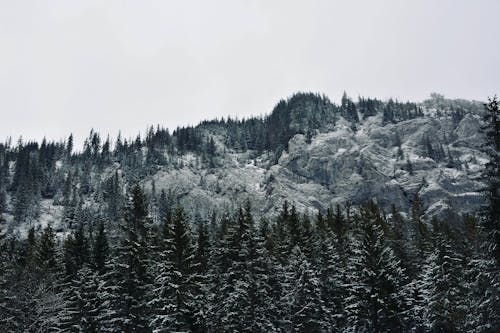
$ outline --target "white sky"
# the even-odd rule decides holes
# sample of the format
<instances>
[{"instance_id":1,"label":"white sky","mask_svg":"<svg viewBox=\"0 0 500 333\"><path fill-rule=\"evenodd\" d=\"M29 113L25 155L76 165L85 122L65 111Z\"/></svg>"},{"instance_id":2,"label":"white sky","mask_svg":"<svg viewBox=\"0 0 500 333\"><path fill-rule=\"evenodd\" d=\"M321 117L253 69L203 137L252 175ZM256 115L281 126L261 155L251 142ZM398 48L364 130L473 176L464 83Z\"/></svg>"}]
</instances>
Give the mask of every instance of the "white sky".
<instances>
[{"instance_id":1,"label":"white sky","mask_svg":"<svg viewBox=\"0 0 500 333\"><path fill-rule=\"evenodd\" d=\"M420 101L435 91L450 97L484 100L489 96L500 93L500 0L490 0L296 1L205 1L54 1L34 1L0 0L0 138L11 137L60 139L73 132L79 144L92 128L114 137L120 128L126 136L134 136L148 125L159 123L172 129L177 125L196 124L201 120L230 115L241 117L269 113L280 98L284 98L299 90L325 93L337 102L344 89L351 96L391 97Z\"/></svg>"}]
</instances>

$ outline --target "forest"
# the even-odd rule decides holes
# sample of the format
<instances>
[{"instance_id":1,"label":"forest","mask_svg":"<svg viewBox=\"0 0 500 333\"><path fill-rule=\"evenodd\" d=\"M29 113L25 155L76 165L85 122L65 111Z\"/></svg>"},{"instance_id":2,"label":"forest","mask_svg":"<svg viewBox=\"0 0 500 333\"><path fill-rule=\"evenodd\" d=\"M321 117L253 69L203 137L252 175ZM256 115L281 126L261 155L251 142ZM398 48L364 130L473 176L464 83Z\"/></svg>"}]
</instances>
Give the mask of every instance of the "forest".
<instances>
[{"instance_id":1,"label":"forest","mask_svg":"<svg viewBox=\"0 0 500 333\"><path fill-rule=\"evenodd\" d=\"M173 157L195 151L206 168L220 168L218 157L223 154L208 133L223 132L227 149L269 151L277 156L286 149L288 141L298 132L310 137L322 128L332 126L340 116L347 119L355 129L361 118L381 112L386 123L424 116L417 104L359 98L357 104L345 96L337 107L326 96L298 94L288 100L280 102L269 116L244 120L231 119L202 122L199 126L178 128L170 134L167 128L150 128L145 138L125 139L118 137L113 148L109 138L103 142L98 133L91 131L82 151L74 151L72 135L64 142L8 142L0 145L0 328L5 332L496 332L500 329L499 308L500 199L498 194L500 181L500 115L496 97L487 104L484 119L485 151L491 158L484 171L486 204L482 210L453 220L427 216L422 201L415 195L409 212L401 212L395 205L387 212L373 200L358 204L331 205L327 210L299 212L293 204L285 201L274 219L252 213L252 202L248 200L232 210L214 210L209 218L189 213L174 194L164 189L146 191L139 181L160 165L180 163ZM40 217L40 204L47 198L62 207L62 226L55 230L51 224L32 226ZM459 108L447 110L454 117L463 117L463 111ZM120 164L120 170L103 176L105 169ZM438 151L429 139L430 155ZM26 235L12 230L26 226ZM89 199L100 204L88 205Z\"/></svg>"},{"instance_id":2,"label":"forest","mask_svg":"<svg viewBox=\"0 0 500 333\"><path fill-rule=\"evenodd\" d=\"M429 228L424 219L419 199L415 200L409 218L404 218L395 207L388 218L372 201L360 207L336 207L314 216L300 214L286 202L275 221L259 220L250 213L250 202L235 212L216 214L208 221L190 219L181 206L169 207L164 191L157 202L161 224L153 224L148 210L152 201L135 185L124 209L124 217L119 224L120 232L112 236L103 222L94 231L81 223L62 240L56 238L50 225L40 231L30 230L27 239L2 239L1 324L4 331L63 332L175 332L179 331L202 332L400 332L405 331L428 332L493 332L498 319L498 268L492 256L487 254L488 238L474 216L465 217L463 227L433 219Z\"/></svg>"}]
</instances>

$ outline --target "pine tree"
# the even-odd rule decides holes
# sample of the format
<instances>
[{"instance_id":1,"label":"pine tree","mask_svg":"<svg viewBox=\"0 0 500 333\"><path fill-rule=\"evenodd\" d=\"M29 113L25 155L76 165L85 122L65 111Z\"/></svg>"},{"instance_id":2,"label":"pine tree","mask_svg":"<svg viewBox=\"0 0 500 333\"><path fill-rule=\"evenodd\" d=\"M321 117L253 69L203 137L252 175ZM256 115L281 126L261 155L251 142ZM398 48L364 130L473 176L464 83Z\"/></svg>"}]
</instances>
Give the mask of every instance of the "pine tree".
<instances>
[{"instance_id":1,"label":"pine tree","mask_svg":"<svg viewBox=\"0 0 500 333\"><path fill-rule=\"evenodd\" d=\"M490 159L485 168L484 177L487 184L486 192L488 201L487 213L484 224L485 228L488 233L491 244L490 250L493 254L499 265L500 263L500 112L498 100L495 95L485 106L487 111L484 118L485 124L486 143L483 150L488 154Z\"/></svg>"},{"instance_id":2,"label":"pine tree","mask_svg":"<svg viewBox=\"0 0 500 333\"><path fill-rule=\"evenodd\" d=\"M349 330L360 331L364 330L375 332L399 332L403 330L403 323L402 312L405 307L405 300L401 292L405 278L399 263L392 250L386 242L382 225L384 223L377 206L372 202L361 208L359 220L359 235L354 246L354 252L350 260L349 266L350 282L349 287L350 295L347 299L346 309L348 316Z\"/></svg>"},{"instance_id":3,"label":"pine tree","mask_svg":"<svg viewBox=\"0 0 500 333\"><path fill-rule=\"evenodd\" d=\"M115 250L115 257L109 260L106 268L107 272L103 277L105 281L101 294L106 310L99 316L103 326L101 331L113 331L120 330L127 332L148 331L148 325L147 321L148 309L146 295L149 284L147 272L147 238L149 225L148 220L147 206L144 195L140 187L137 185L132 188L130 201L125 214L124 237L119 245Z\"/></svg>"},{"instance_id":4,"label":"pine tree","mask_svg":"<svg viewBox=\"0 0 500 333\"><path fill-rule=\"evenodd\" d=\"M44 229L36 246L35 258L37 266L43 274L51 272L56 269L56 245L55 234L50 224L48 224Z\"/></svg>"},{"instance_id":5,"label":"pine tree","mask_svg":"<svg viewBox=\"0 0 500 333\"><path fill-rule=\"evenodd\" d=\"M93 255L93 265L96 270L102 275L105 271L105 265L109 255L109 247L106 233L103 222L100 222L97 234L95 238L92 250L93 250L92 257Z\"/></svg>"},{"instance_id":6,"label":"pine tree","mask_svg":"<svg viewBox=\"0 0 500 333\"><path fill-rule=\"evenodd\" d=\"M322 231L318 228L313 241L314 252L313 250L312 261L313 267L317 272L323 305L323 314L325 322L330 331L341 331L345 324L345 313L343 301L348 295L345 287L346 283L346 267L344 258L341 258L338 249L338 238L332 232Z\"/></svg>"},{"instance_id":7,"label":"pine tree","mask_svg":"<svg viewBox=\"0 0 500 333\"><path fill-rule=\"evenodd\" d=\"M427 324L432 331L439 332L460 332L464 331L464 320L467 310L465 295L466 295L463 275L464 269L464 259L452 246L448 237L441 232L437 232L436 238L436 248L428 258L427 262L423 267L424 276L422 279L423 283L424 295L427 300L426 317Z\"/></svg>"},{"instance_id":8,"label":"pine tree","mask_svg":"<svg viewBox=\"0 0 500 333\"><path fill-rule=\"evenodd\" d=\"M98 274L87 266L83 266L75 275L64 294L66 299L65 308L66 315L60 326L63 332L100 332L100 327L99 320L102 309L102 305L99 296L99 287L101 283Z\"/></svg>"},{"instance_id":9,"label":"pine tree","mask_svg":"<svg viewBox=\"0 0 500 333\"><path fill-rule=\"evenodd\" d=\"M468 293L464 296L467 300L467 312L465 320L465 330L473 332L479 332L498 331L500 328L500 316L497 310L500 306L500 277L495 259L485 247L489 245L487 239L487 235L475 217L469 215L464 217L465 233L462 249L462 253L465 253L466 267L463 275L465 280L465 287Z\"/></svg>"},{"instance_id":10,"label":"pine tree","mask_svg":"<svg viewBox=\"0 0 500 333\"><path fill-rule=\"evenodd\" d=\"M195 284L193 292L194 313L193 314L194 319L193 328L193 332L206 332L208 328L209 300L209 285L210 281L209 270L209 265L210 253L212 249L210 242L210 236L205 221L202 220L198 225L196 247L194 257L194 272L193 277Z\"/></svg>"},{"instance_id":11,"label":"pine tree","mask_svg":"<svg viewBox=\"0 0 500 333\"><path fill-rule=\"evenodd\" d=\"M302 252L299 247L295 247L292 252L292 258L290 266L293 277L293 285L288 296L290 303L289 313L290 319L290 332L321 332L326 327L325 318L323 312L323 302L321 296L320 282L315 271L311 266Z\"/></svg>"},{"instance_id":12,"label":"pine tree","mask_svg":"<svg viewBox=\"0 0 500 333\"><path fill-rule=\"evenodd\" d=\"M68 158L70 158L73 150L73 134L70 134L70 137L69 135L66 147L66 154Z\"/></svg>"},{"instance_id":13,"label":"pine tree","mask_svg":"<svg viewBox=\"0 0 500 333\"><path fill-rule=\"evenodd\" d=\"M66 273L70 279L74 277L79 269L86 263L88 263L89 259L89 252L88 241L86 237L84 232L84 228L81 222L78 229L67 237L64 243L64 258Z\"/></svg>"},{"instance_id":14,"label":"pine tree","mask_svg":"<svg viewBox=\"0 0 500 333\"><path fill-rule=\"evenodd\" d=\"M15 331L17 327L17 324L15 320L16 304L15 299L16 295L12 294L9 284L13 282L10 281L13 270L11 259L9 257L8 250L7 237L4 228L5 221L0 211L0 329L6 332L11 331Z\"/></svg>"},{"instance_id":15,"label":"pine tree","mask_svg":"<svg viewBox=\"0 0 500 333\"><path fill-rule=\"evenodd\" d=\"M160 255L159 272L155 279L154 286L154 299L150 302L153 314L151 322L151 328L159 332L164 331L175 331L191 329L191 325L195 322L194 318L195 308L195 299L193 295L195 288L195 277L194 247L192 243L191 235L187 217L182 207L177 207L172 219L171 225L168 225L164 241L163 249Z\"/></svg>"},{"instance_id":16,"label":"pine tree","mask_svg":"<svg viewBox=\"0 0 500 333\"><path fill-rule=\"evenodd\" d=\"M250 306L247 319L250 324L249 330L252 332L272 332L276 330L276 322L277 310L272 298L272 285L275 283L276 275L271 258L265 247L265 240L256 229L252 215L250 201L247 201L244 211L244 218L249 228L248 230L249 234L247 264L247 268L249 273L248 292Z\"/></svg>"},{"instance_id":17,"label":"pine tree","mask_svg":"<svg viewBox=\"0 0 500 333\"><path fill-rule=\"evenodd\" d=\"M235 331L242 332L248 330L248 324L247 319L250 315L249 311L251 303L248 290L250 282L249 272L247 268L247 260L249 255L250 227L242 209L240 208L236 223L231 225L228 232L227 251L229 266L227 272L222 275L224 286L222 292L224 302L219 310L218 319L223 331Z\"/></svg>"}]
</instances>

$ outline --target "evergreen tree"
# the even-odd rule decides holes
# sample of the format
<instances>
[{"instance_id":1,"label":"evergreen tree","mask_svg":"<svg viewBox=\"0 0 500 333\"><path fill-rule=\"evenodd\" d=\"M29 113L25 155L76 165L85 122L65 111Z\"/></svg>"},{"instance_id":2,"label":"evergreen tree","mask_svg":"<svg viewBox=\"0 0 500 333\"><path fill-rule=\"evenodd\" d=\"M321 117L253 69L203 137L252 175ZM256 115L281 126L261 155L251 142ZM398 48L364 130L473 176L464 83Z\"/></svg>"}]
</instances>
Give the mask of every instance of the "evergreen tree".
<instances>
[{"instance_id":1,"label":"evergreen tree","mask_svg":"<svg viewBox=\"0 0 500 333\"><path fill-rule=\"evenodd\" d=\"M54 271L56 268L56 243L55 234L50 224L48 224L44 229L36 246L35 259L37 266L40 270L42 274L48 273Z\"/></svg>"},{"instance_id":2,"label":"evergreen tree","mask_svg":"<svg viewBox=\"0 0 500 333\"><path fill-rule=\"evenodd\" d=\"M125 214L124 237L119 245L115 250L115 257L110 260L106 268L107 272L104 276L105 283L101 291L101 297L107 310L99 316L103 326L101 331L113 331L120 330L124 332L139 332L148 330L147 316L148 310L146 295L149 284L147 273L147 231L149 226L147 208L144 195L140 187L136 184L131 191L131 197Z\"/></svg>"},{"instance_id":3,"label":"evergreen tree","mask_svg":"<svg viewBox=\"0 0 500 333\"><path fill-rule=\"evenodd\" d=\"M194 317L195 309L195 297L192 295L195 290L195 274L194 249L187 217L183 209L179 206L174 213L171 224L167 228L164 243L164 247L160 257L159 270L159 275L155 278L154 287L155 292L153 301L151 302L153 314L151 324L152 330L165 331L175 331L191 329L191 325L195 323Z\"/></svg>"},{"instance_id":4,"label":"evergreen tree","mask_svg":"<svg viewBox=\"0 0 500 333\"><path fill-rule=\"evenodd\" d=\"M339 252L338 238L331 232L322 232L320 228L316 233L314 239L314 251L312 257L313 267L317 273L323 305L322 311L325 323L330 331L341 331L345 325L345 319L344 300L348 295L345 287L346 283L346 267L344 258L341 258Z\"/></svg>"},{"instance_id":5,"label":"evergreen tree","mask_svg":"<svg viewBox=\"0 0 500 333\"><path fill-rule=\"evenodd\" d=\"M99 225L98 231L94 241L93 248L93 260L94 268L102 275L105 271L105 265L109 255L109 247L106 233L103 221Z\"/></svg>"},{"instance_id":6,"label":"evergreen tree","mask_svg":"<svg viewBox=\"0 0 500 333\"><path fill-rule=\"evenodd\" d=\"M461 332L465 330L464 323L465 314L467 312L465 287L463 275L464 269L464 259L452 246L449 239L438 231L435 249L428 258L428 260L423 269L424 275L422 279L424 286L424 295L428 302L426 310L426 320L430 329L435 332Z\"/></svg>"},{"instance_id":7,"label":"evergreen tree","mask_svg":"<svg viewBox=\"0 0 500 333\"><path fill-rule=\"evenodd\" d=\"M210 242L210 236L205 221L202 220L198 225L196 247L194 257L194 272L193 277L195 284L193 292L194 302L194 311L193 315L194 319L193 328L193 332L206 332L208 328L209 300L209 294L210 290L209 285L210 281L209 270L210 253L212 249Z\"/></svg>"},{"instance_id":8,"label":"evergreen tree","mask_svg":"<svg viewBox=\"0 0 500 333\"><path fill-rule=\"evenodd\" d=\"M72 156L71 155L73 150L73 134L70 134L70 137L69 135L66 147L66 153L68 158Z\"/></svg>"},{"instance_id":9,"label":"evergreen tree","mask_svg":"<svg viewBox=\"0 0 500 333\"><path fill-rule=\"evenodd\" d=\"M82 223L80 223L79 227L74 233L69 235L66 239L64 243L64 258L66 273L71 280L75 276L77 272L83 265L89 261L89 252L88 241L86 237L84 232L84 228Z\"/></svg>"},{"instance_id":10,"label":"evergreen tree","mask_svg":"<svg viewBox=\"0 0 500 333\"><path fill-rule=\"evenodd\" d=\"M490 160L486 165L485 174L484 174L487 185L487 198L489 203L484 226L490 237L491 247L489 250L493 252L498 265L500 262L500 112L498 99L494 96L486 105L486 113L484 118L485 124L486 143L483 150L488 154Z\"/></svg>"},{"instance_id":11,"label":"evergreen tree","mask_svg":"<svg viewBox=\"0 0 500 333\"><path fill-rule=\"evenodd\" d=\"M66 316L62 321L60 327L63 332L84 332L95 333L100 332L99 318L102 307L101 301L99 297L99 287L101 283L98 275L87 266L83 266L75 275L69 286L65 292L65 300L66 298L65 309Z\"/></svg>"},{"instance_id":12,"label":"evergreen tree","mask_svg":"<svg viewBox=\"0 0 500 333\"><path fill-rule=\"evenodd\" d=\"M323 312L323 302L321 296L320 282L314 270L301 251L299 247L295 247L292 252L292 259L290 267L293 275L293 286L290 295L288 295L290 302L289 317L290 315L290 332L321 332L326 327L325 318Z\"/></svg>"},{"instance_id":13,"label":"evergreen tree","mask_svg":"<svg viewBox=\"0 0 500 333\"><path fill-rule=\"evenodd\" d=\"M16 331L18 328L15 319L16 305L15 298L16 296L12 294L9 284L14 281L10 281L13 271L12 263L8 253L7 237L4 228L5 221L0 211L0 328L7 332L10 331Z\"/></svg>"},{"instance_id":14,"label":"evergreen tree","mask_svg":"<svg viewBox=\"0 0 500 333\"><path fill-rule=\"evenodd\" d=\"M357 331L386 332L399 332L403 330L403 319L402 312L405 307L405 299L401 292L405 278L399 262L385 240L382 224L383 220L377 206L373 202L361 208L359 219L359 235L356 241L353 255L350 259L349 274L351 274L349 287L350 295L347 299L346 309L348 316L349 330Z\"/></svg>"}]
</instances>

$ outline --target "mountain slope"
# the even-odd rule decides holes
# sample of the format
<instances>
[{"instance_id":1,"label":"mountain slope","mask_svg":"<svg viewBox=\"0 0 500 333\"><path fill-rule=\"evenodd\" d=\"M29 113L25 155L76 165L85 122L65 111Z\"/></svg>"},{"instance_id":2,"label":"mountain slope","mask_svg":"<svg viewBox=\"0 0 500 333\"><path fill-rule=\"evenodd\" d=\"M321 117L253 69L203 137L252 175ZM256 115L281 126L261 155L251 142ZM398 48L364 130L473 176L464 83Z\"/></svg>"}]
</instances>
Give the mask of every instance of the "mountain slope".
<instances>
[{"instance_id":1,"label":"mountain slope","mask_svg":"<svg viewBox=\"0 0 500 333\"><path fill-rule=\"evenodd\" d=\"M130 184L139 182L153 198L158 198L162 189L167 193L169 204L179 202L195 216L208 217L215 210L233 209L251 198L255 213L271 217L285 200L294 203L300 211L322 211L335 204L359 204L374 198L387 213L393 204L405 213L417 194L421 198L429 216L438 215L452 217L477 210L483 203L480 175L487 158L480 150L483 139L480 128L482 107L480 103L460 100L447 100L437 94L420 104L362 99L355 103L344 94L341 105L332 104L325 96L300 93L279 103L271 114L264 118L206 121L196 127L178 128L171 134L163 128L151 129L144 139L140 138L125 140L118 138L112 151L110 141L102 143L98 134L92 131L82 153L72 154L68 143L22 144L16 147L4 146L2 150L3 188L8 200L4 214L13 230L21 230L24 234L28 226L52 223L60 230L67 229L68 209L76 210L76 216L108 216L111 209L110 183L115 176L115 193L124 196ZM16 209L26 191L31 193L23 216L19 217ZM38 176L23 176L25 171L29 175L36 171Z\"/></svg>"}]
</instances>

